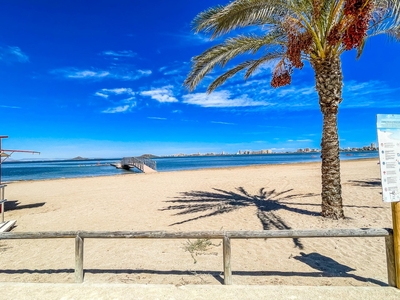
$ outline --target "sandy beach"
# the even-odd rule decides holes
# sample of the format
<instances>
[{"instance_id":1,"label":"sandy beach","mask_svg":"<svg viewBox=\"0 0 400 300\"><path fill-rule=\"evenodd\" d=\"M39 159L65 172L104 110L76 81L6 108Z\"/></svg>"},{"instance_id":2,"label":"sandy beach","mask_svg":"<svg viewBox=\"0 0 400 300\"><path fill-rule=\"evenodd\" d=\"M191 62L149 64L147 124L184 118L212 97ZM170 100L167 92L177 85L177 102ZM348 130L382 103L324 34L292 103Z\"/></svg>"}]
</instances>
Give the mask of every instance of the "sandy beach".
<instances>
[{"instance_id":1,"label":"sandy beach","mask_svg":"<svg viewBox=\"0 0 400 300\"><path fill-rule=\"evenodd\" d=\"M382 202L378 159L342 161L342 187L346 219L337 221L320 218L320 163L257 166L102 177L19 182L10 183L6 188L7 207L5 220L18 220L13 232L64 231L76 230L95 231L142 231L154 230L179 231L350 228L392 228L390 205ZM332 238L328 239L308 239L232 240L233 284L269 285L382 286L388 285L384 238ZM223 281L222 246L219 240L203 241L206 249L189 252L196 240L128 240L122 239L94 240L86 239L84 260L85 282L96 283L184 284L219 284ZM0 241L0 282L47 282L74 283L74 239L56 239L52 240L22 240Z\"/></svg>"}]
</instances>

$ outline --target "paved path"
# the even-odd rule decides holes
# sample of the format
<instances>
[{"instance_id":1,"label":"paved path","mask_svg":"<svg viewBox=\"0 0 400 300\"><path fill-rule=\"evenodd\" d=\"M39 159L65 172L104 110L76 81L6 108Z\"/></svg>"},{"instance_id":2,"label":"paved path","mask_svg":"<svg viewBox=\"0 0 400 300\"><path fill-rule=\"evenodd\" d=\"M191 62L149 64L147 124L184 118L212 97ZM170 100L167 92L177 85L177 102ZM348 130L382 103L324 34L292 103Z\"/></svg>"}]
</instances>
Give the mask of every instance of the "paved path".
<instances>
[{"instance_id":1,"label":"paved path","mask_svg":"<svg viewBox=\"0 0 400 300\"><path fill-rule=\"evenodd\" d=\"M16 299L20 300L27 299L39 299L43 300L52 299L60 299L64 300L75 299L132 299L139 300L143 299L160 300L185 300L210 299L214 300L251 299L285 299L298 300L321 299L325 300L336 299L351 299L376 300L380 299L391 300L400 300L400 290L389 287L339 287L325 286L321 287L287 286L278 286L234 285L230 286L216 285L193 285L177 286L171 285L115 284L108 283L104 284L94 284L90 283L76 284L25 283L0 283L0 299Z\"/></svg>"}]
</instances>

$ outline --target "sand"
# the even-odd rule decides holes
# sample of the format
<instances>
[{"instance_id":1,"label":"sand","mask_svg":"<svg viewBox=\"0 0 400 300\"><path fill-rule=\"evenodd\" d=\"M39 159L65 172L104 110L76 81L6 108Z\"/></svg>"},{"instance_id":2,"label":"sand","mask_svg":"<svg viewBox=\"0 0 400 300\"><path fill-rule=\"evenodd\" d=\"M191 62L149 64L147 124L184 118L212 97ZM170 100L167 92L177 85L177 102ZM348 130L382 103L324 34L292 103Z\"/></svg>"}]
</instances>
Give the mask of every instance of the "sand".
<instances>
[{"instance_id":1,"label":"sand","mask_svg":"<svg viewBox=\"0 0 400 300\"><path fill-rule=\"evenodd\" d=\"M93 231L142 231L154 230L177 231L292 229L351 228L392 228L390 204L382 203L378 159L342 161L342 187L346 220L333 221L320 217L320 163L257 166L101 177L18 182L10 183L6 188L6 197L9 201L5 220L18 220L13 232L64 231L78 230ZM387 286L386 258L384 238L327 238L323 239L306 239L232 240L233 284L320 286ZM86 239L84 260L85 282L94 283L172 284L176 285L201 284L219 285L223 282L222 246L219 240L203 241L207 249L192 252L188 251L197 241L176 240ZM50 240L20 240L0 241L0 282L25 282L74 283L74 239L55 239ZM263 200L259 196L265 192L272 195Z\"/></svg>"}]
</instances>

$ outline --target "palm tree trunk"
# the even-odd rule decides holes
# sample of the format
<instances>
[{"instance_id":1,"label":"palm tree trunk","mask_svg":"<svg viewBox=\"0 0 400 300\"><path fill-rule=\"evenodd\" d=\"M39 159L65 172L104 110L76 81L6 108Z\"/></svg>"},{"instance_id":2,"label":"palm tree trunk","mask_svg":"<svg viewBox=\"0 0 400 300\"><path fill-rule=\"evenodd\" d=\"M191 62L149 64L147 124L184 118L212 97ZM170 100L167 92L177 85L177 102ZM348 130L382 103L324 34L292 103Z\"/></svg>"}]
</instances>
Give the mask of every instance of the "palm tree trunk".
<instances>
[{"instance_id":1,"label":"palm tree trunk","mask_svg":"<svg viewBox=\"0 0 400 300\"><path fill-rule=\"evenodd\" d=\"M320 108L323 115L323 126L321 146L321 154L322 164L321 168L322 180L322 209L321 216L336 219L344 218L341 190L340 171L339 146L337 119L338 107L342 100L342 71L339 57L331 59L319 60L312 61L312 64L315 71L316 83L316 87L319 97Z\"/></svg>"}]
</instances>

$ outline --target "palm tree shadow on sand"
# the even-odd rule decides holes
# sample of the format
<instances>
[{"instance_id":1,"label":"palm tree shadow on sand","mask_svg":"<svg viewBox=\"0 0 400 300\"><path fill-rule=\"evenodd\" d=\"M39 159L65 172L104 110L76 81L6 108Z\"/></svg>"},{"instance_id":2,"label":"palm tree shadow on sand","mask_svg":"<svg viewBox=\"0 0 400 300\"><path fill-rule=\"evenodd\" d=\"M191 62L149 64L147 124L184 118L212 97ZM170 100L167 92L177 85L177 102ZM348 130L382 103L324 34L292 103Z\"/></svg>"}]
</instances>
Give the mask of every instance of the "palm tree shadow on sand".
<instances>
[{"instance_id":1,"label":"palm tree shadow on sand","mask_svg":"<svg viewBox=\"0 0 400 300\"><path fill-rule=\"evenodd\" d=\"M200 219L232 212L242 208L252 206L256 208L256 215L260 222L264 230L271 230L275 229L282 230L288 230L292 229L283 219L276 214L277 211L284 210L296 213L308 215L318 215L318 213L308 210L291 207L283 202L294 198L303 197L312 197L318 195L313 193L303 194L288 194L294 190L292 188L278 193L275 189L268 191L263 188L259 190L258 194L250 195L242 186L233 191L229 191L213 188L214 192L200 191L181 192L182 196L165 202L175 204L161 209L161 211L173 210L179 211L173 215L179 215L202 214L169 225L172 226ZM304 247L300 240L296 238L292 240L297 248L303 249Z\"/></svg>"}]
</instances>

